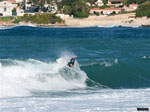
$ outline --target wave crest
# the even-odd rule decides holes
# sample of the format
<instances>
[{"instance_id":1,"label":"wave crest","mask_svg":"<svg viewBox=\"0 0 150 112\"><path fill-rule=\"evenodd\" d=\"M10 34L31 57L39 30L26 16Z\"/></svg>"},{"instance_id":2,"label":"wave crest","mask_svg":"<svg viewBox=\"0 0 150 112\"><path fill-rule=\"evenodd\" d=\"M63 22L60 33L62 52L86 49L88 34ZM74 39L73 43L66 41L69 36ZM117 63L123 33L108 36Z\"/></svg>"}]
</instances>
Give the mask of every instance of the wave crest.
<instances>
[{"instance_id":1,"label":"wave crest","mask_svg":"<svg viewBox=\"0 0 150 112\"><path fill-rule=\"evenodd\" d=\"M69 59L69 57L61 57L55 62L43 62L38 60L30 59L25 61L19 60L0 60L0 84L1 91L0 97L17 96L23 96L30 95L35 91L63 91L71 89L84 88L86 87L86 82L87 76L84 71L80 70L79 64L76 62L73 68L70 68L66 66Z\"/></svg>"}]
</instances>

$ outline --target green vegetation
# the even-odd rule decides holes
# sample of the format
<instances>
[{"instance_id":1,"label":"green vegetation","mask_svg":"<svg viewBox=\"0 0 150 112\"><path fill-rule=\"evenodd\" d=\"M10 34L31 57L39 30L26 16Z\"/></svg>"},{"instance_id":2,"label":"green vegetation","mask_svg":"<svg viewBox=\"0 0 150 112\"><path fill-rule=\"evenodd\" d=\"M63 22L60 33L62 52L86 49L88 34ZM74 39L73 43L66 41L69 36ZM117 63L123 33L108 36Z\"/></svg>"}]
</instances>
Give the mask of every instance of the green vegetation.
<instances>
[{"instance_id":1,"label":"green vegetation","mask_svg":"<svg viewBox=\"0 0 150 112\"><path fill-rule=\"evenodd\" d=\"M12 11L12 15L14 16L18 15L17 14L15 7Z\"/></svg>"},{"instance_id":2,"label":"green vegetation","mask_svg":"<svg viewBox=\"0 0 150 112\"><path fill-rule=\"evenodd\" d=\"M62 0L62 4L64 7L63 13L64 12L66 14L72 15L77 18L85 18L89 16L89 12L90 8L86 3L88 1L84 0Z\"/></svg>"},{"instance_id":3,"label":"green vegetation","mask_svg":"<svg viewBox=\"0 0 150 112\"><path fill-rule=\"evenodd\" d=\"M67 14L71 15L72 11L71 7L68 6L64 6L64 14Z\"/></svg>"},{"instance_id":4,"label":"green vegetation","mask_svg":"<svg viewBox=\"0 0 150 112\"><path fill-rule=\"evenodd\" d=\"M89 15L89 9L90 9L87 4L87 2L93 3L98 0L63 0L60 2L58 2L58 0L30 0L28 1L32 3L39 8L38 9L38 10L42 10L42 11L46 12L48 11L44 9L44 4L47 3L53 3L53 1L55 1L55 2L58 6L58 8L61 13L62 10L60 9L63 9L63 12L66 14L73 15L74 17L81 18L88 17Z\"/></svg>"},{"instance_id":5,"label":"green vegetation","mask_svg":"<svg viewBox=\"0 0 150 112\"><path fill-rule=\"evenodd\" d=\"M124 0L124 3L127 5L134 3L141 4L149 0Z\"/></svg>"},{"instance_id":6,"label":"green vegetation","mask_svg":"<svg viewBox=\"0 0 150 112\"><path fill-rule=\"evenodd\" d=\"M42 7L43 7L45 3L49 3L56 2L57 4L57 0L29 0L29 2L31 2L37 6Z\"/></svg>"},{"instance_id":7,"label":"green vegetation","mask_svg":"<svg viewBox=\"0 0 150 112\"><path fill-rule=\"evenodd\" d=\"M148 1L146 2L145 2L140 5L139 6L137 10L136 11L136 17L142 17L146 16L146 17L150 18L150 2Z\"/></svg>"},{"instance_id":8,"label":"green vegetation","mask_svg":"<svg viewBox=\"0 0 150 112\"><path fill-rule=\"evenodd\" d=\"M6 17L0 17L0 22L4 22L13 21L14 19L14 17L13 16L10 16Z\"/></svg>"},{"instance_id":9,"label":"green vegetation","mask_svg":"<svg viewBox=\"0 0 150 112\"><path fill-rule=\"evenodd\" d=\"M107 4L108 0L103 0L105 6Z\"/></svg>"},{"instance_id":10,"label":"green vegetation","mask_svg":"<svg viewBox=\"0 0 150 112\"><path fill-rule=\"evenodd\" d=\"M14 22L15 24L16 22L16 24L20 22L24 22L28 23L29 22L35 24L50 24L48 23L53 24L54 24L58 22L59 23L63 22L62 21L62 19L59 19L61 18L54 15L56 14L37 14L33 15L29 14L26 14L22 17L17 17Z\"/></svg>"},{"instance_id":11,"label":"green vegetation","mask_svg":"<svg viewBox=\"0 0 150 112\"><path fill-rule=\"evenodd\" d=\"M132 13L136 13L136 11L123 11L119 14L125 14Z\"/></svg>"},{"instance_id":12,"label":"green vegetation","mask_svg":"<svg viewBox=\"0 0 150 112\"><path fill-rule=\"evenodd\" d=\"M85 0L91 4L93 4L98 0Z\"/></svg>"},{"instance_id":13,"label":"green vegetation","mask_svg":"<svg viewBox=\"0 0 150 112\"><path fill-rule=\"evenodd\" d=\"M106 8L110 8L110 6L106 5L104 5L99 8L105 9Z\"/></svg>"}]
</instances>

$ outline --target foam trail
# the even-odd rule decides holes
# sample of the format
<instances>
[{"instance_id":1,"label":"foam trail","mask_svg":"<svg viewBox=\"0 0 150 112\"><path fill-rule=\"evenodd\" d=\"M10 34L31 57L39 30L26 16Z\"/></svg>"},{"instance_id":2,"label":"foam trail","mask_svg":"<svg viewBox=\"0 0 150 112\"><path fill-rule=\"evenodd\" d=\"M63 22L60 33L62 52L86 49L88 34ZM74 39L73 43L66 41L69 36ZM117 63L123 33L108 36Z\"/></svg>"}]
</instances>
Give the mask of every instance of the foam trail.
<instances>
[{"instance_id":1,"label":"foam trail","mask_svg":"<svg viewBox=\"0 0 150 112\"><path fill-rule=\"evenodd\" d=\"M25 96L32 95L32 92L38 91L42 92L42 91L46 92L53 91L65 91L71 89L84 88L86 87L86 83L87 75L81 70L80 69L79 65L76 61L74 67L70 68L67 66L66 67L68 60L71 58L69 57L64 56L56 60L56 62L50 62L46 63L38 60L30 59L25 61L17 60L0 60L1 64L0 65L0 97L6 97L21 96Z\"/></svg>"},{"instance_id":2,"label":"foam trail","mask_svg":"<svg viewBox=\"0 0 150 112\"><path fill-rule=\"evenodd\" d=\"M11 29L15 27L16 26L0 26L0 30Z\"/></svg>"},{"instance_id":3,"label":"foam trail","mask_svg":"<svg viewBox=\"0 0 150 112\"><path fill-rule=\"evenodd\" d=\"M83 66L90 66L98 64L99 65L104 65L105 67L109 67L115 65L113 64L118 64L118 59L116 57L113 61L113 62L104 61L100 62L94 62L90 63L92 62L85 64L80 65Z\"/></svg>"}]
</instances>

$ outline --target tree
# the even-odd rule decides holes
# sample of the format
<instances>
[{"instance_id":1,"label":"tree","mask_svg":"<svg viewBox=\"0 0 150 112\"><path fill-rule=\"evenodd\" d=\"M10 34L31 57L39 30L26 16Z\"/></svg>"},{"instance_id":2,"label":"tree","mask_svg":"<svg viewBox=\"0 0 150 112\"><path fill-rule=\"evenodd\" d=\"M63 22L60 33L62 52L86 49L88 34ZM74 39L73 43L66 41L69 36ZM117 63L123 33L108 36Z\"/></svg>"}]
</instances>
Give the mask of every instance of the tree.
<instances>
[{"instance_id":1,"label":"tree","mask_svg":"<svg viewBox=\"0 0 150 112\"><path fill-rule=\"evenodd\" d=\"M88 5L86 4L87 2L87 0L62 0L62 4L66 7L64 7L64 12L70 15L74 15L72 16L79 18L84 18L89 16L89 9L90 9Z\"/></svg>"},{"instance_id":2,"label":"tree","mask_svg":"<svg viewBox=\"0 0 150 112\"><path fill-rule=\"evenodd\" d=\"M128 0L123 0L123 4L127 6L129 5L128 2Z\"/></svg>"},{"instance_id":3,"label":"tree","mask_svg":"<svg viewBox=\"0 0 150 112\"><path fill-rule=\"evenodd\" d=\"M141 17L145 16L150 17L150 1L147 1L143 3L144 4L139 5L138 9L136 11L136 17Z\"/></svg>"},{"instance_id":4,"label":"tree","mask_svg":"<svg viewBox=\"0 0 150 112\"><path fill-rule=\"evenodd\" d=\"M13 8L12 13L12 15L16 16L17 15L16 8Z\"/></svg>"},{"instance_id":5,"label":"tree","mask_svg":"<svg viewBox=\"0 0 150 112\"><path fill-rule=\"evenodd\" d=\"M105 6L107 4L108 0L103 0Z\"/></svg>"},{"instance_id":6,"label":"tree","mask_svg":"<svg viewBox=\"0 0 150 112\"><path fill-rule=\"evenodd\" d=\"M64 12L64 14L68 14L71 15L71 11L72 11L70 6L64 6L63 14Z\"/></svg>"},{"instance_id":7,"label":"tree","mask_svg":"<svg viewBox=\"0 0 150 112\"><path fill-rule=\"evenodd\" d=\"M141 4L149 0L126 0L127 5L134 3Z\"/></svg>"}]
</instances>

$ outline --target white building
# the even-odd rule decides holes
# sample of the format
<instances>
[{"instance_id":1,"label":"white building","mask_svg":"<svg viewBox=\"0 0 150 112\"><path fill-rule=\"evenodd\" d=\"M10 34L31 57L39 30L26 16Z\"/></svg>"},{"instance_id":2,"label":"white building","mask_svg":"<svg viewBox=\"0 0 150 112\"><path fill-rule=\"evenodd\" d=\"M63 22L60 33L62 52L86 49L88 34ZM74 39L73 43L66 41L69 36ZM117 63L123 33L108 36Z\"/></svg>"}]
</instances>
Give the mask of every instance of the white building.
<instances>
[{"instance_id":1,"label":"white building","mask_svg":"<svg viewBox=\"0 0 150 112\"><path fill-rule=\"evenodd\" d=\"M107 5L113 7L123 7L123 4L124 0L108 0L108 1Z\"/></svg>"},{"instance_id":2,"label":"white building","mask_svg":"<svg viewBox=\"0 0 150 112\"><path fill-rule=\"evenodd\" d=\"M117 14L121 12L121 9L119 8L107 8L103 9L99 8L94 8L90 10L91 15L92 14L99 13L101 15L108 15L113 14L111 13Z\"/></svg>"},{"instance_id":3,"label":"white building","mask_svg":"<svg viewBox=\"0 0 150 112\"><path fill-rule=\"evenodd\" d=\"M0 4L0 15L5 16L12 16L12 11L17 5L18 4L14 4L8 1L1 1Z\"/></svg>"},{"instance_id":4,"label":"white building","mask_svg":"<svg viewBox=\"0 0 150 112\"><path fill-rule=\"evenodd\" d=\"M17 16L23 16L24 14L24 10L19 8L19 7L16 8Z\"/></svg>"},{"instance_id":5,"label":"white building","mask_svg":"<svg viewBox=\"0 0 150 112\"><path fill-rule=\"evenodd\" d=\"M54 13L58 10L57 4L55 3L51 3L53 4L45 4L44 7L45 7L50 11Z\"/></svg>"},{"instance_id":6,"label":"white building","mask_svg":"<svg viewBox=\"0 0 150 112\"><path fill-rule=\"evenodd\" d=\"M125 6L122 8L126 11L134 11L138 8L138 4L129 4L129 7Z\"/></svg>"},{"instance_id":7,"label":"white building","mask_svg":"<svg viewBox=\"0 0 150 112\"><path fill-rule=\"evenodd\" d=\"M138 8L138 4L130 4L129 7L130 8L134 10L136 10Z\"/></svg>"},{"instance_id":8,"label":"white building","mask_svg":"<svg viewBox=\"0 0 150 112\"><path fill-rule=\"evenodd\" d=\"M52 11L57 11L58 8L57 5L53 4L55 5L51 5L47 8Z\"/></svg>"},{"instance_id":9,"label":"white building","mask_svg":"<svg viewBox=\"0 0 150 112\"><path fill-rule=\"evenodd\" d=\"M18 3L22 3L24 1L22 0L15 0L17 4Z\"/></svg>"},{"instance_id":10,"label":"white building","mask_svg":"<svg viewBox=\"0 0 150 112\"><path fill-rule=\"evenodd\" d=\"M99 0L96 2L94 3L99 6L103 6L104 5L103 0Z\"/></svg>"},{"instance_id":11,"label":"white building","mask_svg":"<svg viewBox=\"0 0 150 112\"><path fill-rule=\"evenodd\" d=\"M31 4L33 3L28 1L30 0L25 0L25 10L30 10L33 4Z\"/></svg>"}]
</instances>

